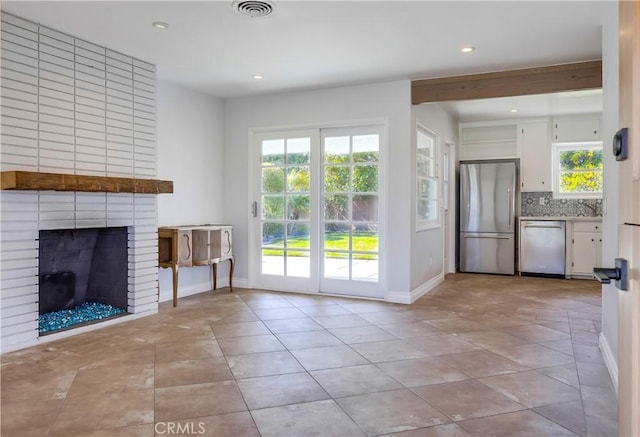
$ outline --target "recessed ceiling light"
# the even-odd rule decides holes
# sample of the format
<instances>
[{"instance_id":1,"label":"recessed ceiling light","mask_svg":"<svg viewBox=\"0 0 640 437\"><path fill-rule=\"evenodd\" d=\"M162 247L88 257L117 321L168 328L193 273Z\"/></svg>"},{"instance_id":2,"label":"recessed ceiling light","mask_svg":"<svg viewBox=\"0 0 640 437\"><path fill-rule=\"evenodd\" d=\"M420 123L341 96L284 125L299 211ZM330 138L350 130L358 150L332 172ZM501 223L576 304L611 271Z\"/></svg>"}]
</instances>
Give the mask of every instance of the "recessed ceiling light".
<instances>
[{"instance_id":1,"label":"recessed ceiling light","mask_svg":"<svg viewBox=\"0 0 640 437\"><path fill-rule=\"evenodd\" d=\"M518 109L511 109L510 112L513 113L517 113L518 111Z\"/></svg>"},{"instance_id":2,"label":"recessed ceiling light","mask_svg":"<svg viewBox=\"0 0 640 437\"><path fill-rule=\"evenodd\" d=\"M163 30L169 28L169 24L165 22L156 21L158 22L153 22L152 25L154 28Z\"/></svg>"},{"instance_id":3,"label":"recessed ceiling light","mask_svg":"<svg viewBox=\"0 0 640 437\"><path fill-rule=\"evenodd\" d=\"M256 80L260 80L264 78L264 76L263 75L255 74L251 76L253 77L252 78Z\"/></svg>"},{"instance_id":4,"label":"recessed ceiling light","mask_svg":"<svg viewBox=\"0 0 640 437\"><path fill-rule=\"evenodd\" d=\"M476 49L473 47L463 47L461 50L461 52L466 53L470 53L474 51Z\"/></svg>"}]
</instances>

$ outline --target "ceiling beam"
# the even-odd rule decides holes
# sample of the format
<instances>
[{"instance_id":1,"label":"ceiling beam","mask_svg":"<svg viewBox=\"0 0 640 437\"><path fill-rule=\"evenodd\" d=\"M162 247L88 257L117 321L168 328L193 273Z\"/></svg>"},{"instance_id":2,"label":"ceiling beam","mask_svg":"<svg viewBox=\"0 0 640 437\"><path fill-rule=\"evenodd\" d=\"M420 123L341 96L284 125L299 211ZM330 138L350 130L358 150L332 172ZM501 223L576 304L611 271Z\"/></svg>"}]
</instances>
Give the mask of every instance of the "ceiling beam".
<instances>
[{"instance_id":1,"label":"ceiling beam","mask_svg":"<svg viewBox=\"0 0 640 437\"><path fill-rule=\"evenodd\" d=\"M602 60L594 61L524 69L430 79L412 81L411 88L412 104L447 101L491 98L551 93L555 92L602 88Z\"/></svg>"}]
</instances>

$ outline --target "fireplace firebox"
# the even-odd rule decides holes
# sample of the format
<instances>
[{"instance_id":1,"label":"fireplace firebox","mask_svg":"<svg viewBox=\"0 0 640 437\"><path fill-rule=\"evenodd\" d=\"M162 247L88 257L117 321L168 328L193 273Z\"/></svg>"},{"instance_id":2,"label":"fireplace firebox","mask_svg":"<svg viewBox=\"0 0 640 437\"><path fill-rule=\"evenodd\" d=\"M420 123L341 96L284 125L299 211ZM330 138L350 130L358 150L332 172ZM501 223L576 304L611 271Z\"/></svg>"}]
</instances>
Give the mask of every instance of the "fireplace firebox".
<instances>
[{"instance_id":1,"label":"fireplace firebox","mask_svg":"<svg viewBox=\"0 0 640 437\"><path fill-rule=\"evenodd\" d=\"M103 228L49 230L40 230L39 238L39 332L46 333L67 328L76 324L84 324L127 312L128 298L128 232L126 227L109 227Z\"/></svg>"}]
</instances>

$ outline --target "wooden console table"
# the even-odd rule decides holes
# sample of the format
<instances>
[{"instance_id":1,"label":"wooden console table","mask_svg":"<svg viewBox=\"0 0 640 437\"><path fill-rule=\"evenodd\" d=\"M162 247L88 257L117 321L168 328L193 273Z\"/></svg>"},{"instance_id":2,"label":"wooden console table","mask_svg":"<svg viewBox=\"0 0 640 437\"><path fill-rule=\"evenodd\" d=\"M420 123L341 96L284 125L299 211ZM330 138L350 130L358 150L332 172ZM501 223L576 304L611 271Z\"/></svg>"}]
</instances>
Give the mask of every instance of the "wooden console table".
<instances>
[{"instance_id":1,"label":"wooden console table","mask_svg":"<svg viewBox=\"0 0 640 437\"><path fill-rule=\"evenodd\" d=\"M229 285L230 291L234 291L232 282L235 260L232 247L232 225L201 225L197 226L161 227L158 231L158 245L159 267L164 268L171 268L173 272L173 307L177 306L178 292L178 267L205 266L212 265L213 289L217 289L217 266L219 262L230 260Z\"/></svg>"}]
</instances>

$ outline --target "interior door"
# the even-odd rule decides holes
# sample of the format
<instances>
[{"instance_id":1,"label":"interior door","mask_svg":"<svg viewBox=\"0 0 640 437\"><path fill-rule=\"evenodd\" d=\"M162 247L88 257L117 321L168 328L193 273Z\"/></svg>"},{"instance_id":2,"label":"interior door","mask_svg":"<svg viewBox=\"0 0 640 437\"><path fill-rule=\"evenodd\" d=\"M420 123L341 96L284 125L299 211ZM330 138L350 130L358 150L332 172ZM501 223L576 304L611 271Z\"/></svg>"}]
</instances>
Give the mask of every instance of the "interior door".
<instances>
[{"instance_id":1,"label":"interior door","mask_svg":"<svg viewBox=\"0 0 640 437\"><path fill-rule=\"evenodd\" d=\"M629 159L618 162L620 188L618 256L629 261L629 290L619 292L619 351L618 432L620 436L640 436L640 194L640 1L620 1L619 6L619 44L620 73L619 106L620 127L628 127ZM614 260L604 260L609 265Z\"/></svg>"}]
</instances>

